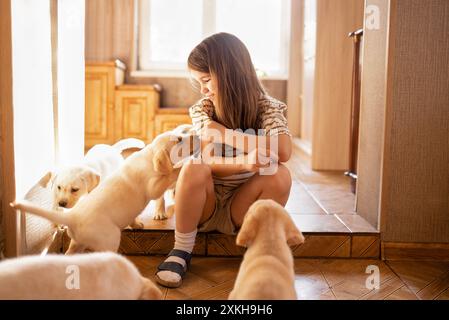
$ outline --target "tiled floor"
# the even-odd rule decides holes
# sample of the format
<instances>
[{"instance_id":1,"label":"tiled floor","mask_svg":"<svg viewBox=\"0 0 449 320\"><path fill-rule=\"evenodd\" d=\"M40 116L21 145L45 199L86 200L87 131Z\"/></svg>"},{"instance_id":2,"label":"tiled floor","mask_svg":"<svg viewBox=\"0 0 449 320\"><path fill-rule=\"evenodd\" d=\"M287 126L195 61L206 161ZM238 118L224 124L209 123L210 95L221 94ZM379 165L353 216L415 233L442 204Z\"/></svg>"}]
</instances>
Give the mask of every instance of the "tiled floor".
<instances>
[{"instance_id":1,"label":"tiled floor","mask_svg":"<svg viewBox=\"0 0 449 320\"><path fill-rule=\"evenodd\" d=\"M421 299L425 300L434 299L449 300L449 262L384 262L379 260L351 259L295 259L295 268L296 276L295 283L298 299L303 300L356 300L360 299L383 300L414 300ZM226 299L233 287L241 260L240 258L225 258L193 257L190 270L187 274L181 287L176 289L169 289L160 287L164 294L164 299L196 299L200 300L215 299ZM157 265L165 258L161 256L129 256L128 258L139 268L143 275L153 280ZM371 274L366 272L369 266L373 266L379 270L379 289L368 289L366 283Z\"/></svg>"}]
</instances>

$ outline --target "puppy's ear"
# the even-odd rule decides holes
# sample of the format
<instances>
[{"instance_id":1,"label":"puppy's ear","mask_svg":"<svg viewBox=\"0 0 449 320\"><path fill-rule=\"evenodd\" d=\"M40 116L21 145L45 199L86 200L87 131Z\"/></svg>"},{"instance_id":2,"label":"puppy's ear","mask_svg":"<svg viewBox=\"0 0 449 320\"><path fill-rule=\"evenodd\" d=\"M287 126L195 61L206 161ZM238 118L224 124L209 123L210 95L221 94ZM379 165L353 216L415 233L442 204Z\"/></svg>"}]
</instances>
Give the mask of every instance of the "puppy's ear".
<instances>
[{"instance_id":1,"label":"puppy's ear","mask_svg":"<svg viewBox=\"0 0 449 320\"><path fill-rule=\"evenodd\" d=\"M94 189L97 187L100 182L100 174L97 172L89 168L84 169L81 174L81 178L86 184L86 188L88 193L89 193Z\"/></svg>"},{"instance_id":2,"label":"puppy's ear","mask_svg":"<svg viewBox=\"0 0 449 320\"><path fill-rule=\"evenodd\" d=\"M42 177L39 181L38 184L43 188L47 188L50 183L53 183L56 177L56 174L53 172L50 171Z\"/></svg>"},{"instance_id":3,"label":"puppy's ear","mask_svg":"<svg viewBox=\"0 0 449 320\"><path fill-rule=\"evenodd\" d=\"M286 223L286 234L287 244L290 246L295 246L304 243L304 237L301 232L296 226L290 218Z\"/></svg>"},{"instance_id":4,"label":"puppy's ear","mask_svg":"<svg viewBox=\"0 0 449 320\"><path fill-rule=\"evenodd\" d=\"M153 158L153 162L154 170L159 173L162 174L169 174L172 170L173 172L173 166L169 155L167 150L163 149L161 149L156 152Z\"/></svg>"},{"instance_id":5,"label":"puppy's ear","mask_svg":"<svg viewBox=\"0 0 449 320\"><path fill-rule=\"evenodd\" d=\"M238 234L236 239L236 243L238 246L247 247L252 243L256 236L258 227L257 219L252 215L248 215L250 216L246 216L243 224Z\"/></svg>"}]
</instances>

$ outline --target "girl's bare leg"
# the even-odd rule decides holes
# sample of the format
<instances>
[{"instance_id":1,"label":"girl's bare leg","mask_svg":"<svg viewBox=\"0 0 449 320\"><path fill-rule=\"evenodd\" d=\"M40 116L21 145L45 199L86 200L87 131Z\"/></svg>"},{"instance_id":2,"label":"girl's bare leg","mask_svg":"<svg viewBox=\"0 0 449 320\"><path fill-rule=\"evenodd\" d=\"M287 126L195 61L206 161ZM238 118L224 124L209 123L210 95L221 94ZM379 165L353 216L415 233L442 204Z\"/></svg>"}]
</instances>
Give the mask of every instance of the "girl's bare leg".
<instances>
[{"instance_id":1,"label":"girl's bare leg","mask_svg":"<svg viewBox=\"0 0 449 320\"><path fill-rule=\"evenodd\" d=\"M244 217L250 206L258 199L271 199L277 202L283 206L287 203L290 192L292 180L289 170L283 165L279 163L277 172L273 175L261 175L257 174L252 177L237 190L235 195L231 204L231 215L233 223L238 227L242 225Z\"/></svg>"}]
</instances>

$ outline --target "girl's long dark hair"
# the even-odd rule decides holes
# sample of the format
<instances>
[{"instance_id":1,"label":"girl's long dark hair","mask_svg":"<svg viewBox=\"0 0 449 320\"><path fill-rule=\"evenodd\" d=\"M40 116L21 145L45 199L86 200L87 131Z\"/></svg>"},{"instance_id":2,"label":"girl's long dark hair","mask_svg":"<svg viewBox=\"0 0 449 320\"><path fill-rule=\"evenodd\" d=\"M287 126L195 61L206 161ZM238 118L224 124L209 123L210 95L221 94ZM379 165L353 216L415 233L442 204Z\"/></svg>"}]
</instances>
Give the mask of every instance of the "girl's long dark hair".
<instances>
[{"instance_id":1,"label":"girl's long dark hair","mask_svg":"<svg viewBox=\"0 0 449 320\"><path fill-rule=\"evenodd\" d=\"M228 128L233 129L258 129L258 101L260 97L265 91L257 76L249 53L243 42L233 35L226 33L217 33L205 39L193 49L188 58L188 67L193 70L205 73L209 73L217 79L218 92L217 103L215 106L216 120Z\"/></svg>"}]
</instances>

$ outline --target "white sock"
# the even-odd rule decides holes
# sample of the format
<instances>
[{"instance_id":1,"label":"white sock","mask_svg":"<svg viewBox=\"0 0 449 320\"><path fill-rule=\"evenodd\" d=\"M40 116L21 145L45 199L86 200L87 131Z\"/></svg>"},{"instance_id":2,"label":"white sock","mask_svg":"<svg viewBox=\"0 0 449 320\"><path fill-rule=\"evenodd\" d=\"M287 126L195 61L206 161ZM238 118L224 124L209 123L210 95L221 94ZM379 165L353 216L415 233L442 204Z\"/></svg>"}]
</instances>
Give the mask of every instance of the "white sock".
<instances>
[{"instance_id":1,"label":"white sock","mask_svg":"<svg viewBox=\"0 0 449 320\"><path fill-rule=\"evenodd\" d=\"M182 250L191 253L193 250L196 238L197 230L196 228L195 230L189 233L182 233L175 230L175 240L174 249ZM172 282L177 282L181 280L181 276L174 272L165 270L163 271L159 271L157 274L159 278L165 281ZM183 259L176 256L170 256L163 262L175 262L180 263L186 270L186 261Z\"/></svg>"}]
</instances>

